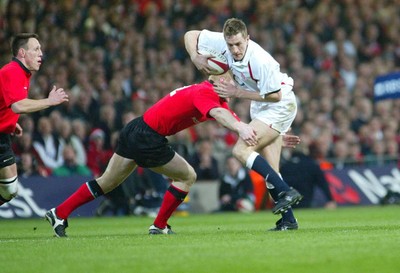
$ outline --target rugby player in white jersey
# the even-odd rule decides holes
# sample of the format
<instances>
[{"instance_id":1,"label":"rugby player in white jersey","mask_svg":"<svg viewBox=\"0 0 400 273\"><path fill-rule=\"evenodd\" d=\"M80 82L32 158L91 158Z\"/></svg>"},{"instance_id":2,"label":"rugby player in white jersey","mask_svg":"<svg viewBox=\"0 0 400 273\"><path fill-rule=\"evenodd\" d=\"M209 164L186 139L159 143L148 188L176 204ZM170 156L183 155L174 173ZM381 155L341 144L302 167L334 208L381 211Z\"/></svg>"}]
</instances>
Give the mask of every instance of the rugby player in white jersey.
<instances>
[{"instance_id":1,"label":"rugby player in white jersey","mask_svg":"<svg viewBox=\"0 0 400 273\"><path fill-rule=\"evenodd\" d=\"M256 131L258 139L258 146L249 146L243 141L239 139L233 149L233 154L244 164L249 168L259 173L265 178L268 189L275 202L275 206L272 210L274 214L282 214L282 218L277 221L276 225L272 230L291 230L298 229L298 224L290 206L299 202L302 197L296 190L291 188L283 181L279 172L279 166L282 143L282 136L289 130L297 112L296 98L292 90L294 82L287 74L281 72L279 63L267 52L256 43L250 39L244 22L234 17L226 21L223 27L223 32L214 32L207 30L192 30L185 33L185 46L195 66L202 72L209 74L212 69L207 63L208 55L202 55L197 52L204 47L213 49L223 54L227 58L230 69L233 73L235 82L222 82L216 83L214 88L220 97L246 99L251 100L250 114L252 120L250 124Z\"/></svg>"}]
</instances>

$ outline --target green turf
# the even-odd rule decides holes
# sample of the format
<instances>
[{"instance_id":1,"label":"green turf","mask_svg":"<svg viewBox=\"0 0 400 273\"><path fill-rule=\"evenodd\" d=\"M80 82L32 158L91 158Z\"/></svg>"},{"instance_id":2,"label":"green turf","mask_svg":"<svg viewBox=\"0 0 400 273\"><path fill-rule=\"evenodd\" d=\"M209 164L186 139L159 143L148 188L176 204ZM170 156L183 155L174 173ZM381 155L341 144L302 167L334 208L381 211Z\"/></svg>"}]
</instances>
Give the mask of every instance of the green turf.
<instances>
[{"instance_id":1,"label":"green turf","mask_svg":"<svg viewBox=\"0 0 400 273\"><path fill-rule=\"evenodd\" d=\"M224 272L248 272L321 273L325 272L348 273L391 273L400 272L400 205L387 207L363 207L341 208L334 211L320 210L297 210L296 214L300 227L299 231L281 232L265 232L279 218L270 212L262 212L251 214L235 214L191 215L187 217L174 217L169 221L177 235L148 236L146 231L152 222L151 218L131 217L81 218L71 218L68 230L69 238L53 238L49 223L40 219L18 220L0 220L0 273L37 273L144 272L158 273L163 272L205 272L209 273Z\"/></svg>"}]
</instances>

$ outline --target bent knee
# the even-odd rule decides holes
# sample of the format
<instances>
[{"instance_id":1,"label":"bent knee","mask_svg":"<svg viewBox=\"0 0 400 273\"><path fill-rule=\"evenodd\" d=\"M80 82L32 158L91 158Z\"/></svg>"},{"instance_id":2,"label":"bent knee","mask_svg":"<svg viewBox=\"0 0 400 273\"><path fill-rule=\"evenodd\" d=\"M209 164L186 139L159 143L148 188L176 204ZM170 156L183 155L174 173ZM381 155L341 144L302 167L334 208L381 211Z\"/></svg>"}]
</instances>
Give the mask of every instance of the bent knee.
<instances>
[{"instance_id":1,"label":"bent knee","mask_svg":"<svg viewBox=\"0 0 400 273\"><path fill-rule=\"evenodd\" d=\"M3 200L7 202L17 196L18 192L18 181L17 177L12 177L14 178L6 179L0 179L0 195Z\"/></svg>"},{"instance_id":2,"label":"bent knee","mask_svg":"<svg viewBox=\"0 0 400 273\"><path fill-rule=\"evenodd\" d=\"M236 158L243 164L245 163L248 157L248 155L253 151L249 151L249 153L247 150L240 146L235 145L232 151L233 156Z\"/></svg>"},{"instance_id":3,"label":"bent knee","mask_svg":"<svg viewBox=\"0 0 400 273\"><path fill-rule=\"evenodd\" d=\"M192 167L189 171L187 178L185 181L185 182L189 187L193 185L196 181L197 179L197 175L194 169Z\"/></svg>"}]
</instances>

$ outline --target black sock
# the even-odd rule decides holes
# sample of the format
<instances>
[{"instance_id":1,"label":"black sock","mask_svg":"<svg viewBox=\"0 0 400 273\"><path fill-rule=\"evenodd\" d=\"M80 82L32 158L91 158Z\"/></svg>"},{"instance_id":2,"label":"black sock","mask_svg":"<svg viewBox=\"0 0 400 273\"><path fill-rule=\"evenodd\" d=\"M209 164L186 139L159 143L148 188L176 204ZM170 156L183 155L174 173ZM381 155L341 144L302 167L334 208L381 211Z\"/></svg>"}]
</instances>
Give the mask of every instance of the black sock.
<instances>
[{"instance_id":1,"label":"black sock","mask_svg":"<svg viewBox=\"0 0 400 273\"><path fill-rule=\"evenodd\" d=\"M98 197L104 195L104 193L100 186L98 184L96 180L92 180L88 182L87 183L88 187L91 192L96 199Z\"/></svg>"},{"instance_id":2,"label":"black sock","mask_svg":"<svg viewBox=\"0 0 400 273\"><path fill-rule=\"evenodd\" d=\"M255 158L255 159L251 168L251 169L255 171L265 178L266 182L268 182L274 186L274 190L276 191L276 197L271 194L275 201L277 200L277 194L278 194L283 191L288 191L290 188L281 178L276 171L274 171L272 167L270 165L264 158L259 155Z\"/></svg>"}]
</instances>

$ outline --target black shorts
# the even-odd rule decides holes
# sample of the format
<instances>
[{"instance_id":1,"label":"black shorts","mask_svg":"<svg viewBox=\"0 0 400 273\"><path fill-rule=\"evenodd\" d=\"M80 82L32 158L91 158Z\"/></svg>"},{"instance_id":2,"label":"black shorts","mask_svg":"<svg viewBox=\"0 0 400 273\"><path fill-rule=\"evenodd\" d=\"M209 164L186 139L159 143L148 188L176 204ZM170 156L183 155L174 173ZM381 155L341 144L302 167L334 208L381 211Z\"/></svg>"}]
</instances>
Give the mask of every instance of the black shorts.
<instances>
[{"instance_id":1,"label":"black shorts","mask_svg":"<svg viewBox=\"0 0 400 273\"><path fill-rule=\"evenodd\" d=\"M171 161L175 154L175 152L169 144L167 138L159 134L147 125L144 121L142 117L138 117L130 122L121 130L117 144L115 153L126 158L133 159L136 163L139 166L147 168L158 167L162 166Z\"/></svg>"},{"instance_id":2,"label":"black shorts","mask_svg":"<svg viewBox=\"0 0 400 273\"><path fill-rule=\"evenodd\" d=\"M0 133L0 168L3 168L11 165L15 163L15 156L13 151L12 150L11 138L9 134L6 134Z\"/></svg>"}]
</instances>

